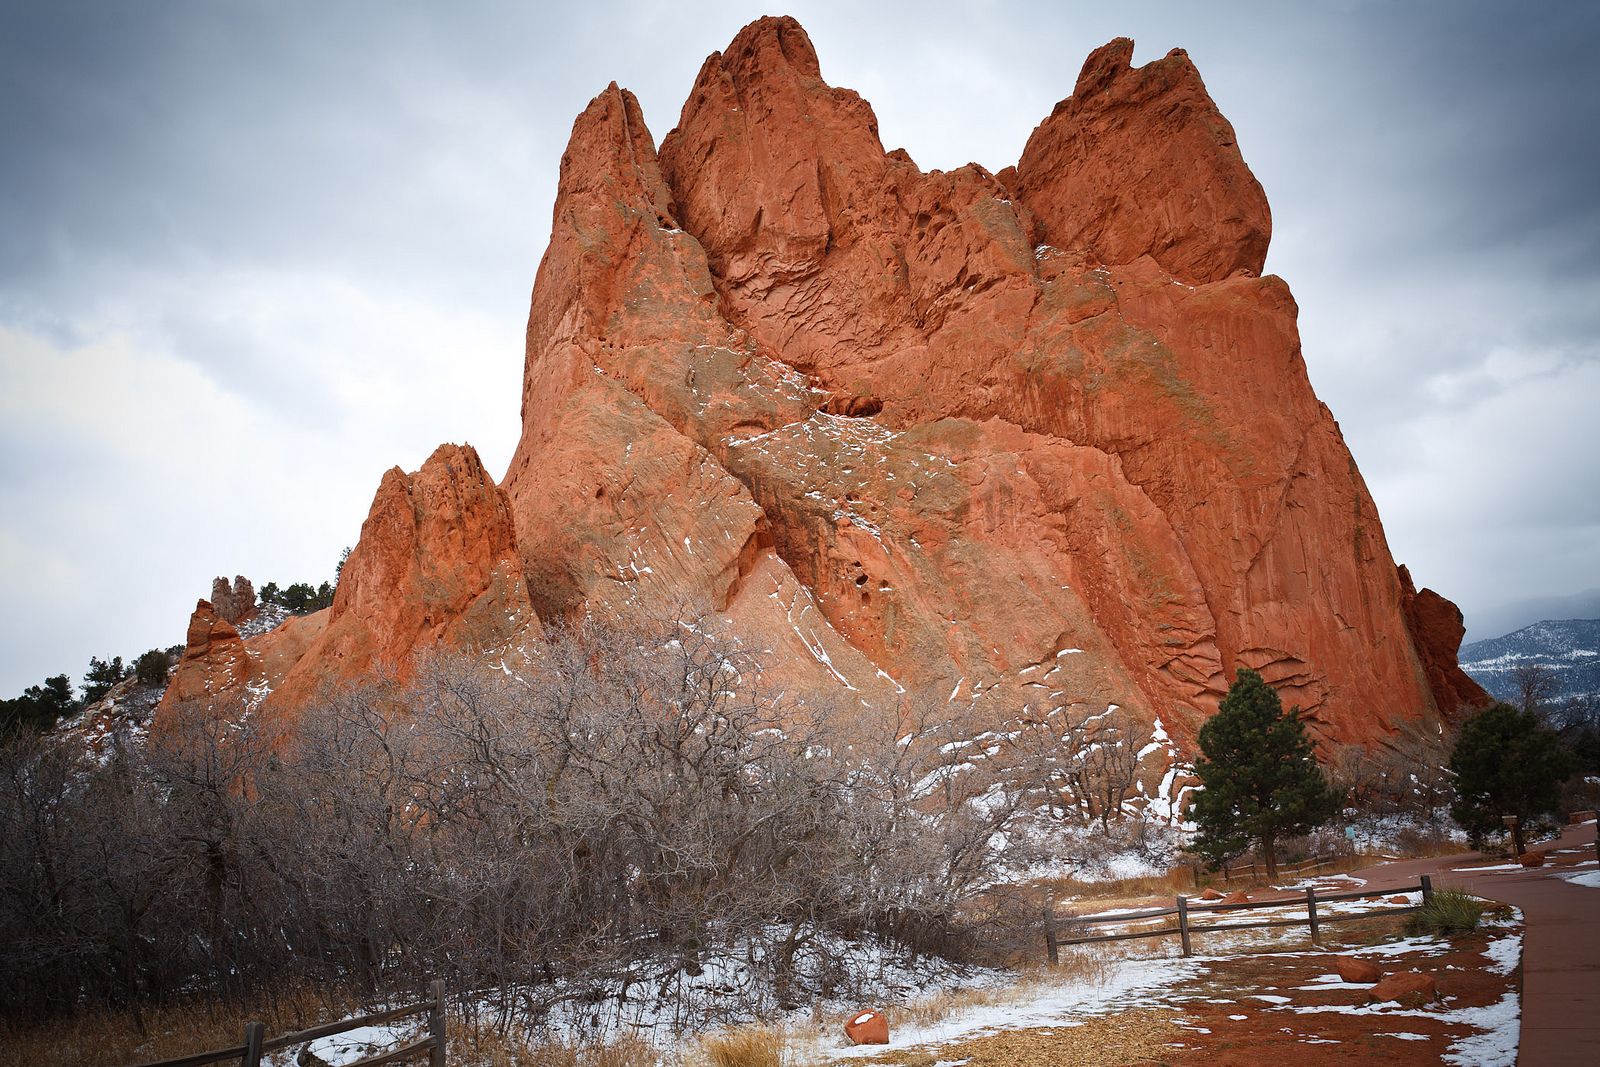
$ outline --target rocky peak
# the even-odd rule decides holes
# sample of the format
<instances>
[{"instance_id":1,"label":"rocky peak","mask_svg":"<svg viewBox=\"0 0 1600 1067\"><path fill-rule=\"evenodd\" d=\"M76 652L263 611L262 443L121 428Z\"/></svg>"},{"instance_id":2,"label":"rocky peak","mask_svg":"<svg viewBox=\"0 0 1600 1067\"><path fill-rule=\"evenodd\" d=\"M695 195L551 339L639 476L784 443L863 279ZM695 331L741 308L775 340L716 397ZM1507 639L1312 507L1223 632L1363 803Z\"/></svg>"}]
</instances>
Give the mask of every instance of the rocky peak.
<instances>
[{"instance_id":1,"label":"rocky peak","mask_svg":"<svg viewBox=\"0 0 1600 1067\"><path fill-rule=\"evenodd\" d=\"M243 575L234 577L231 585L225 577L216 577L213 582L211 602L217 615L224 620L236 626L253 618L257 611L256 593L251 582Z\"/></svg>"},{"instance_id":2,"label":"rocky peak","mask_svg":"<svg viewBox=\"0 0 1600 1067\"><path fill-rule=\"evenodd\" d=\"M1448 714L1475 694L1456 685L1441 601L1405 588L1353 459L1306 375L1289 287L1260 273L1271 225L1265 199L1192 63L1180 50L1136 69L1131 41L1119 38L1090 55L1074 90L1033 133L1016 167L995 175L977 165L924 174L905 152L884 153L871 108L856 93L826 84L810 42L792 18L755 21L705 63L659 154L634 96L612 83L577 118L564 157L550 240L534 285L526 340L522 435L502 489L468 448L444 446L416 473L386 473L329 612L249 641L256 688L292 710L328 681L349 680L437 645L491 649L538 633L544 621L592 613L619 620L702 610L750 646L770 650L770 682L790 692L831 692L872 709L939 701L1001 720L1122 711L1150 729L1148 781L1170 812L1181 799L1167 770L1216 705L1236 666L1257 668L1326 740L1379 743L1405 720Z\"/></svg>"},{"instance_id":3,"label":"rocky peak","mask_svg":"<svg viewBox=\"0 0 1600 1067\"><path fill-rule=\"evenodd\" d=\"M239 641L240 637L233 625L217 611L213 603L202 599L197 602L187 630L183 658L189 660L202 658L215 651L217 646Z\"/></svg>"},{"instance_id":4,"label":"rocky peak","mask_svg":"<svg viewBox=\"0 0 1600 1067\"><path fill-rule=\"evenodd\" d=\"M1134 41L1119 37L1088 56L1071 97L1062 100L1030 137L1015 171L1016 189L1035 219L1037 243L1090 251L1106 264L1126 264L1148 255L1173 276L1192 284L1216 281L1240 273L1260 274L1270 238L1270 214L1265 195L1243 160L1232 128L1213 103L1194 64L1182 49L1137 69L1131 66Z\"/></svg>"}]
</instances>

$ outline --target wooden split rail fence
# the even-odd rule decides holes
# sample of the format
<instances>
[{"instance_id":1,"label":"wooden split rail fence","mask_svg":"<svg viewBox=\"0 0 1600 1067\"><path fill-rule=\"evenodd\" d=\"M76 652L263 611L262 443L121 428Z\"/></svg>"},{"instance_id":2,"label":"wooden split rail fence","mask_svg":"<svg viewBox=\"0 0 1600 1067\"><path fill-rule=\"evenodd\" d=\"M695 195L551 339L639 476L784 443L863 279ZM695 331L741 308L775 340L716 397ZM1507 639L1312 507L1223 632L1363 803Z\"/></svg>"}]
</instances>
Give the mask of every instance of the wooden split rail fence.
<instances>
[{"instance_id":1,"label":"wooden split rail fence","mask_svg":"<svg viewBox=\"0 0 1600 1067\"><path fill-rule=\"evenodd\" d=\"M1340 860L1329 858L1319 858L1313 857L1298 864L1290 865L1281 865L1278 869L1277 878L1289 878L1318 873L1323 869L1336 865ZM1220 872L1225 883L1231 881L1231 876L1247 871L1252 879L1266 874L1265 865L1253 860L1248 863L1221 867ZM1200 865L1193 866L1196 887L1200 884Z\"/></svg>"},{"instance_id":2,"label":"wooden split rail fence","mask_svg":"<svg viewBox=\"0 0 1600 1067\"><path fill-rule=\"evenodd\" d=\"M1086 917L1057 917L1053 907L1046 908L1044 917L1047 954L1050 964L1058 963L1058 946L1176 936L1180 938L1183 956L1192 955L1191 934L1248 930L1309 925L1312 943L1320 943L1320 924L1398 914L1420 910L1422 904L1385 907L1343 914L1318 914L1318 905L1421 891L1423 904L1432 898L1433 889L1430 876L1422 875L1419 884L1398 887L1333 893L1318 893L1314 887L1307 887L1304 894L1305 916L1257 922L1193 924L1190 917L1217 912L1233 912L1293 906L1300 902L1294 897L1229 904L1215 902L1197 903L1184 896L1177 896L1174 907ZM1176 915L1177 924L1157 929L1063 938L1058 937L1057 922L1065 921L1074 925L1123 924L1142 922Z\"/></svg>"},{"instance_id":3,"label":"wooden split rail fence","mask_svg":"<svg viewBox=\"0 0 1600 1067\"><path fill-rule=\"evenodd\" d=\"M427 1001L313 1027L267 1040L263 1022L251 1022L246 1025L242 1045L146 1064L140 1067L198 1067L236 1062L242 1067L261 1067L264 1055L322 1038L426 1013L427 1025L422 1035L391 1050L351 1062L345 1067L371 1067L410 1060L426 1052L428 1067L446 1067L446 1024L444 983L437 979L430 985L430 997Z\"/></svg>"}]
</instances>

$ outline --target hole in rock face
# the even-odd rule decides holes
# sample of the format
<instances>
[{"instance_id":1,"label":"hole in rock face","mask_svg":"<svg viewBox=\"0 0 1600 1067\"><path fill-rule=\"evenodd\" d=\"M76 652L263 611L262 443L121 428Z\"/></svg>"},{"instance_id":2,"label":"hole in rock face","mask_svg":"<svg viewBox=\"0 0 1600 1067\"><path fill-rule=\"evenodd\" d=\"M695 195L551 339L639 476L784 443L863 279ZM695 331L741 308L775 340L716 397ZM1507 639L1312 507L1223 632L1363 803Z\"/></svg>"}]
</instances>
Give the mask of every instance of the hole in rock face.
<instances>
[{"instance_id":1,"label":"hole in rock face","mask_svg":"<svg viewBox=\"0 0 1600 1067\"><path fill-rule=\"evenodd\" d=\"M825 413L838 416L853 417L871 417L881 412L883 405L881 400L869 395L857 393L835 393L827 399L822 408Z\"/></svg>"},{"instance_id":2,"label":"hole in rock face","mask_svg":"<svg viewBox=\"0 0 1600 1067\"><path fill-rule=\"evenodd\" d=\"M858 587L864 587L868 581L867 575L861 574L855 580L855 585Z\"/></svg>"},{"instance_id":3,"label":"hole in rock face","mask_svg":"<svg viewBox=\"0 0 1600 1067\"><path fill-rule=\"evenodd\" d=\"M596 488L594 495L595 499L604 499L606 491L604 485Z\"/></svg>"}]
</instances>

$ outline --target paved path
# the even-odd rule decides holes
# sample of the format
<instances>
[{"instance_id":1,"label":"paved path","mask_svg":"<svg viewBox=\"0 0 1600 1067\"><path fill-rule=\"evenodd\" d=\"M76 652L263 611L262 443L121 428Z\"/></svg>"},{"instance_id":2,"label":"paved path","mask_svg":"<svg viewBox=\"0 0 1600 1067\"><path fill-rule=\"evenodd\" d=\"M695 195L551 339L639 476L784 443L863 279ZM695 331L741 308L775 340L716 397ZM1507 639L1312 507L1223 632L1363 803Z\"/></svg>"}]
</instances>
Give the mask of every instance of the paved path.
<instances>
[{"instance_id":1,"label":"paved path","mask_svg":"<svg viewBox=\"0 0 1600 1067\"><path fill-rule=\"evenodd\" d=\"M1577 871L1595 872L1595 822L1568 827L1559 840L1532 846L1536 852L1585 847L1584 855L1550 856L1558 865L1529 870L1472 872L1456 870L1471 865L1504 865L1476 853L1386 864L1351 872L1377 886L1404 883L1429 873L1436 887L1462 888L1476 895L1517 906L1524 912L1523 989L1519 1067L1593 1067L1600 1062L1600 888L1573 885L1557 875L1572 872L1575 859L1592 861Z\"/></svg>"}]
</instances>

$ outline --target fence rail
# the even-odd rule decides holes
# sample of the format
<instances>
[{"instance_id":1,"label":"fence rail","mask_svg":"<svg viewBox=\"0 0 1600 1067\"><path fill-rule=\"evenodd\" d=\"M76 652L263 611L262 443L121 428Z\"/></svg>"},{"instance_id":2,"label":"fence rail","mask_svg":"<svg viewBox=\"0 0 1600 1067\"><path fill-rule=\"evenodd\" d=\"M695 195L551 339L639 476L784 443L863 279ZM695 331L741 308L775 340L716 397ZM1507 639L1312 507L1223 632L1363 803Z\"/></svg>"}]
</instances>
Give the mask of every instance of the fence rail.
<instances>
[{"instance_id":1,"label":"fence rail","mask_svg":"<svg viewBox=\"0 0 1600 1067\"><path fill-rule=\"evenodd\" d=\"M1191 916L1294 906L1298 901L1294 897L1235 903L1198 903L1185 896L1177 896L1174 907L1083 917L1059 917L1051 906L1044 911L1047 957L1052 964L1058 962L1058 946L1176 936L1180 938L1184 957L1192 954L1191 934L1299 926L1309 926L1313 944L1320 941L1320 926L1325 923L1400 914L1419 910L1421 904L1390 907L1343 914L1318 914L1318 905L1388 896L1420 891L1424 905L1433 896L1431 877L1422 875L1418 884L1387 888L1319 894L1313 885L1304 890L1305 916L1243 923L1212 923L1200 926L1191 922ZM1178 924L1157 929L1059 938L1057 924L1063 921L1079 926L1139 922L1176 915Z\"/></svg>"},{"instance_id":2,"label":"fence rail","mask_svg":"<svg viewBox=\"0 0 1600 1067\"><path fill-rule=\"evenodd\" d=\"M242 1067L261 1067L262 1057L269 1053L360 1028L427 1013L428 1019L426 1033L391 1050L351 1062L345 1067L376 1067L409 1059L424 1052L428 1052L428 1067L446 1067L447 1044L444 983L437 979L430 984L430 997L426 1001L308 1028L266 1040L264 1023L256 1021L245 1024L243 1045L143 1064L139 1067L198 1067L235 1061Z\"/></svg>"},{"instance_id":3,"label":"fence rail","mask_svg":"<svg viewBox=\"0 0 1600 1067\"><path fill-rule=\"evenodd\" d=\"M1279 865L1277 873L1278 878L1296 877L1309 873L1319 873L1322 869L1338 865L1338 858L1324 858L1312 857L1298 864ZM1253 859L1251 862L1230 866L1223 866L1220 870L1225 883L1231 880L1232 875L1248 871L1253 878L1266 873L1265 865ZM1195 873L1198 879L1198 866Z\"/></svg>"}]
</instances>

